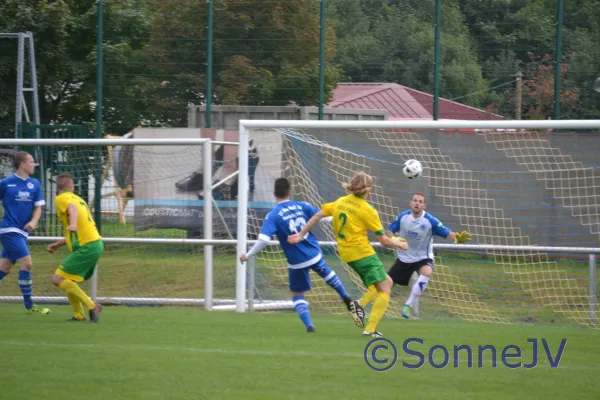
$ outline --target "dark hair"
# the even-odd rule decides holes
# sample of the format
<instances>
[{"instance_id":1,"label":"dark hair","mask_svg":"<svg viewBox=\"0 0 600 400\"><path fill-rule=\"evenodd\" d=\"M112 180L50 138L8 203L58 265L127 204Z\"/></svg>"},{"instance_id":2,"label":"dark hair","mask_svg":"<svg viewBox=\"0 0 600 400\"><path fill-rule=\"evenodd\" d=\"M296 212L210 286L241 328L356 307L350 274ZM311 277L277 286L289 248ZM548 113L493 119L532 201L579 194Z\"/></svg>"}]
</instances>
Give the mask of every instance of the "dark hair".
<instances>
[{"instance_id":1,"label":"dark hair","mask_svg":"<svg viewBox=\"0 0 600 400\"><path fill-rule=\"evenodd\" d=\"M274 196L277 198L285 198L289 197L291 190L291 185L288 179L286 178L279 178L275 180L274 187Z\"/></svg>"},{"instance_id":2,"label":"dark hair","mask_svg":"<svg viewBox=\"0 0 600 400\"><path fill-rule=\"evenodd\" d=\"M14 154L14 166L15 170L18 170L19 169L21 164L26 161L28 155L29 157L30 153L21 151Z\"/></svg>"},{"instance_id":3,"label":"dark hair","mask_svg":"<svg viewBox=\"0 0 600 400\"><path fill-rule=\"evenodd\" d=\"M70 184L74 183L74 179L71 173L65 172L67 173L62 173L57 176L56 181L57 189L60 191L65 190Z\"/></svg>"}]
</instances>

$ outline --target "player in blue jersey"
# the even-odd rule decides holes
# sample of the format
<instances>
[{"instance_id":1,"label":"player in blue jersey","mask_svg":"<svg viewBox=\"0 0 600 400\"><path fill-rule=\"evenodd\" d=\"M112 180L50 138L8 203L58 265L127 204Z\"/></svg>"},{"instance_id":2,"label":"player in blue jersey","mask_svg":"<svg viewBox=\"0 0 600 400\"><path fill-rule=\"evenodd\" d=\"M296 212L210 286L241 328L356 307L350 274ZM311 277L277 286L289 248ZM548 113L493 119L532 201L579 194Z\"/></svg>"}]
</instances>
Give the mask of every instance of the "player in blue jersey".
<instances>
[{"instance_id":1,"label":"player in blue jersey","mask_svg":"<svg viewBox=\"0 0 600 400\"><path fill-rule=\"evenodd\" d=\"M391 238L396 234L409 245L407 251L396 251L397 259L388 272L394 283L403 286L407 286L414 271L420 275L412 288L410 296L404 305L401 312L403 317L410 318L414 302L424 291L432 275L434 265L433 242L433 235L453 240L457 243L463 243L471 240L471 235L466 231L456 233L447 228L436 217L425 211L426 205L425 195L421 193L414 193L410 202L410 210L401 213L389 226L386 235Z\"/></svg>"},{"instance_id":2,"label":"player in blue jersey","mask_svg":"<svg viewBox=\"0 0 600 400\"><path fill-rule=\"evenodd\" d=\"M38 312L46 315L50 310L46 308L40 308L32 302L32 280L31 275L32 261L27 242L28 235L36 228L42 212L42 207L45 202L39 181L31 177L35 169L35 162L32 156L26 152L16 152L14 159L15 174L0 180L0 196L4 210L4 215L0 225L0 241L2 245L2 252L0 256L0 282L8 274L15 263L20 265L18 277L18 282L23 296L26 313Z\"/></svg>"},{"instance_id":3,"label":"player in blue jersey","mask_svg":"<svg viewBox=\"0 0 600 400\"><path fill-rule=\"evenodd\" d=\"M316 237L310 232L296 245L289 244L287 240L289 236L300 231L309 219L320 210L305 202L291 200L291 184L286 178L278 178L274 185L274 193L277 203L276 207L266 216L257 242L247 254L243 254L240 258L241 263L247 261L249 257L255 255L265 247L275 234L288 261L289 288L293 296L294 309L304 324L308 332L315 332L315 327L310 317L308 304L303 293L311 289L310 270L314 271L330 286L339 294L358 327L364 328L364 311L359 302L351 299L335 272L328 267Z\"/></svg>"}]
</instances>

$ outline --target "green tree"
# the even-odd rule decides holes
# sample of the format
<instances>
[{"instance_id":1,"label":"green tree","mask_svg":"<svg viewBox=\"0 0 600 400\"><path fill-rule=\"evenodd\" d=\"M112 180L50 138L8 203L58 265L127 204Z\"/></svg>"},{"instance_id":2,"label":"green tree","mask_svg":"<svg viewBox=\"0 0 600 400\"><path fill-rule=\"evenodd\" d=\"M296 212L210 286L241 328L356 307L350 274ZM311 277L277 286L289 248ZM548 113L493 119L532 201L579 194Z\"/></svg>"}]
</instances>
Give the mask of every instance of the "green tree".
<instances>
[{"instance_id":1,"label":"green tree","mask_svg":"<svg viewBox=\"0 0 600 400\"><path fill-rule=\"evenodd\" d=\"M333 2L331 11L337 31L338 41L337 64L343 71L344 80L362 82L393 82L431 93L433 92L434 30L434 2L430 0L423 2L409 1L354 1ZM462 97L464 102L478 107L486 96L487 82L483 79L480 67L459 9L456 5L444 2L441 43L440 91L443 98Z\"/></svg>"},{"instance_id":2,"label":"green tree","mask_svg":"<svg viewBox=\"0 0 600 400\"><path fill-rule=\"evenodd\" d=\"M77 123L95 121L96 80L96 28L97 24L96 1L59 0L53 1L21 0L0 0L0 32L20 32L31 31L34 36L41 123ZM114 39L105 43L105 63L108 73L120 73L138 43L132 38L141 36L146 28L144 12L137 12L137 1L123 0L118 2L106 2L104 20L106 32ZM0 62L0 120L12 123L14 119L17 52L15 43L4 41L0 43L0 52L3 56ZM123 109L119 101L107 105L109 122L112 116L120 120L123 116L116 110ZM106 93L122 100L125 82L107 89ZM122 65L115 69L112 65Z\"/></svg>"}]
</instances>

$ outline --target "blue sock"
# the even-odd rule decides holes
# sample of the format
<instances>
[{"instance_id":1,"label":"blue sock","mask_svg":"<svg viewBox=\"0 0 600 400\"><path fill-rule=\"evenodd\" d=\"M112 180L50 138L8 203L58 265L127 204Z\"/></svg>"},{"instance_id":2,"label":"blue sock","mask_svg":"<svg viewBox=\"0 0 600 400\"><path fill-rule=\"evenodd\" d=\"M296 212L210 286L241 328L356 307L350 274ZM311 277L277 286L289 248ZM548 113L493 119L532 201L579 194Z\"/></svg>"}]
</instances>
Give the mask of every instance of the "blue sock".
<instances>
[{"instance_id":1,"label":"blue sock","mask_svg":"<svg viewBox=\"0 0 600 400\"><path fill-rule=\"evenodd\" d=\"M310 318L308 304L305 299L304 295L297 295L293 296L293 300L294 308L296 312L302 321L304 323L305 327L314 326Z\"/></svg>"},{"instance_id":2,"label":"blue sock","mask_svg":"<svg viewBox=\"0 0 600 400\"><path fill-rule=\"evenodd\" d=\"M1 282L3 278L7 275L4 271L0 270L0 280Z\"/></svg>"},{"instance_id":3,"label":"blue sock","mask_svg":"<svg viewBox=\"0 0 600 400\"><path fill-rule=\"evenodd\" d=\"M25 308L29 310L33 307L32 292L32 287L31 272L24 270L19 270L18 281L19 279L19 286L21 290L23 296Z\"/></svg>"},{"instance_id":4,"label":"blue sock","mask_svg":"<svg viewBox=\"0 0 600 400\"><path fill-rule=\"evenodd\" d=\"M325 280L328 285L332 287L340 296L343 300L350 298L342 283L334 271L327 267L316 272Z\"/></svg>"}]
</instances>

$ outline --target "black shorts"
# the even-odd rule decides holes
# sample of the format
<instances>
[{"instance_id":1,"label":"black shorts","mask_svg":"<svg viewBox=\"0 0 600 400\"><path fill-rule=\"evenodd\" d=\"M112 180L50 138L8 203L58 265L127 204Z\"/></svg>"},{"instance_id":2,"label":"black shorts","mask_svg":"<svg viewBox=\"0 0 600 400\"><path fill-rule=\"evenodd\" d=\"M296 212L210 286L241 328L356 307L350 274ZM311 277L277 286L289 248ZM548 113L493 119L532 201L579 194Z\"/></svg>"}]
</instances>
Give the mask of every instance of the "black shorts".
<instances>
[{"instance_id":1,"label":"black shorts","mask_svg":"<svg viewBox=\"0 0 600 400\"><path fill-rule=\"evenodd\" d=\"M424 259L416 262L408 263L403 262L396 258L396 262L393 265L388 272L388 274L391 278L395 284L406 286L407 287L413 272L417 272L425 265L429 265L433 268L434 264L432 259Z\"/></svg>"}]
</instances>

